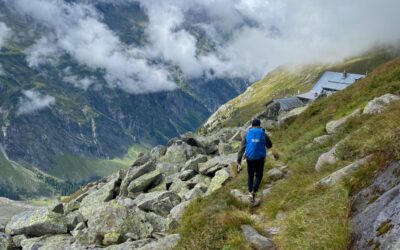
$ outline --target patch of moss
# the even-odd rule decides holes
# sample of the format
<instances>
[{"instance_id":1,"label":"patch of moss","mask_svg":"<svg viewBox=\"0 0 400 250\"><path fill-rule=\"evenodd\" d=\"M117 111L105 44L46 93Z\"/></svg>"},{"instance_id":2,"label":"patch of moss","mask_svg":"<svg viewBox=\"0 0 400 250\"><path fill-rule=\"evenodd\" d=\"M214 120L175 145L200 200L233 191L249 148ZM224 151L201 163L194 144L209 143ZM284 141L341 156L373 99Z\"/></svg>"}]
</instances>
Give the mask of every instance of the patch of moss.
<instances>
[{"instance_id":1,"label":"patch of moss","mask_svg":"<svg viewBox=\"0 0 400 250\"><path fill-rule=\"evenodd\" d=\"M384 222L376 229L377 233L377 236L380 236L385 234L392 229L394 225L392 223L391 225L391 220L388 220Z\"/></svg>"}]
</instances>

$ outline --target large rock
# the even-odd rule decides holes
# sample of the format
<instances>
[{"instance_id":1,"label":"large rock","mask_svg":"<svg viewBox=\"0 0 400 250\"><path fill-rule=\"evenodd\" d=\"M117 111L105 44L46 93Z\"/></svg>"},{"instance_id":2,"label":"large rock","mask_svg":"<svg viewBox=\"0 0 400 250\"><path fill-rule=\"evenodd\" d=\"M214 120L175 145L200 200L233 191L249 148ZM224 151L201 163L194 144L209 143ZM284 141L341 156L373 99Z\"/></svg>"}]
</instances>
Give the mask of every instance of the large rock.
<instances>
[{"instance_id":1,"label":"large rock","mask_svg":"<svg viewBox=\"0 0 400 250\"><path fill-rule=\"evenodd\" d=\"M226 143L223 143L223 142L218 145L218 153L221 155L226 155L231 154L235 152L233 148L230 144Z\"/></svg>"},{"instance_id":2,"label":"large rock","mask_svg":"<svg viewBox=\"0 0 400 250\"><path fill-rule=\"evenodd\" d=\"M381 172L377 175L372 184L361 191L355 197L352 208L354 216L351 220L353 234L352 239L351 249L399 249L400 245L399 234L400 236L400 211L399 207L400 201L400 177L399 173L400 165L398 162L392 162Z\"/></svg>"},{"instance_id":3,"label":"large rock","mask_svg":"<svg viewBox=\"0 0 400 250\"><path fill-rule=\"evenodd\" d=\"M306 110L308 106L306 106L302 107L296 108L292 110L287 113L282 114L278 116L278 122L279 126L280 126L287 123L292 121L293 120Z\"/></svg>"},{"instance_id":4,"label":"large rock","mask_svg":"<svg viewBox=\"0 0 400 250\"><path fill-rule=\"evenodd\" d=\"M131 167L135 167L143 165L149 161L151 160L151 156L149 154L145 154L141 153L131 166Z\"/></svg>"},{"instance_id":5,"label":"large rock","mask_svg":"<svg viewBox=\"0 0 400 250\"><path fill-rule=\"evenodd\" d=\"M186 181L190 179L196 175L196 172L194 170L188 169L189 170L185 170L181 172L178 176L178 178L182 180L182 181Z\"/></svg>"},{"instance_id":6,"label":"large rock","mask_svg":"<svg viewBox=\"0 0 400 250\"><path fill-rule=\"evenodd\" d=\"M137 249L143 246L152 242L154 240L150 239L141 239L143 240L127 241L118 245L112 245L105 248L105 250L126 250Z\"/></svg>"},{"instance_id":7,"label":"large rock","mask_svg":"<svg viewBox=\"0 0 400 250\"><path fill-rule=\"evenodd\" d=\"M266 237L261 235L253 228L249 225L242 225L241 228L243 234L246 239L251 245L254 249L261 250L270 250L275 249L274 243L269 239Z\"/></svg>"},{"instance_id":8,"label":"large rock","mask_svg":"<svg viewBox=\"0 0 400 250\"><path fill-rule=\"evenodd\" d=\"M153 185L154 186L158 184L162 179L162 175L161 170L157 169L153 171L143 175L138 178L137 178L131 182L130 183L127 189L130 195L134 195L147 189Z\"/></svg>"},{"instance_id":9,"label":"large rock","mask_svg":"<svg viewBox=\"0 0 400 250\"><path fill-rule=\"evenodd\" d=\"M166 152L165 155L160 158L161 163L162 162L167 162L173 164L179 164L183 165L186 161L195 155L199 154L204 152L201 148L193 146L191 146L183 141L179 140L176 140L173 144L168 147Z\"/></svg>"},{"instance_id":10,"label":"large rock","mask_svg":"<svg viewBox=\"0 0 400 250\"><path fill-rule=\"evenodd\" d=\"M313 139L314 142L318 144L322 144L321 145L328 143L332 138L332 135L324 135L317 137Z\"/></svg>"},{"instance_id":11,"label":"large rock","mask_svg":"<svg viewBox=\"0 0 400 250\"><path fill-rule=\"evenodd\" d=\"M200 155L196 155L196 156L185 163L184 170L193 170L197 172L199 171L198 169L198 165L199 163L203 163L208 161L208 157L206 155L198 154Z\"/></svg>"},{"instance_id":12,"label":"large rock","mask_svg":"<svg viewBox=\"0 0 400 250\"><path fill-rule=\"evenodd\" d=\"M161 157L165 155L167 149L166 147L162 145L159 145L155 147L150 151L150 155L152 159L157 160L161 158Z\"/></svg>"},{"instance_id":13,"label":"large rock","mask_svg":"<svg viewBox=\"0 0 400 250\"><path fill-rule=\"evenodd\" d=\"M319 181L319 184L323 186L331 186L336 184L346 177L347 177L359 169L363 166L368 163L368 161L372 159L372 156L368 156L364 158L356 161L349 165L341 169L336 171L328 176Z\"/></svg>"},{"instance_id":14,"label":"large rock","mask_svg":"<svg viewBox=\"0 0 400 250\"><path fill-rule=\"evenodd\" d=\"M346 122L352 118L356 117L361 115L361 111L360 109L356 109L354 112L340 119L331 121L326 124L326 130L328 134L335 134L341 126L343 126Z\"/></svg>"},{"instance_id":15,"label":"large rock","mask_svg":"<svg viewBox=\"0 0 400 250\"><path fill-rule=\"evenodd\" d=\"M391 94L385 94L385 95L375 98L368 103L365 107L363 111L364 114L377 114L383 112L386 107L391 103L395 101L400 101L400 96Z\"/></svg>"},{"instance_id":16,"label":"large rock","mask_svg":"<svg viewBox=\"0 0 400 250\"><path fill-rule=\"evenodd\" d=\"M222 170L217 171L214 177L213 177L209 186L206 194L208 195L214 192L220 188L229 180L230 176L229 172L225 169L220 169Z\"/></svg>"},{"instance_id":17,"label":"large rock","mask_svg":"<svg viewBox=\"0 0 400 250\"><path fill-rule=\"evenodd\" d=\"M8 235L4 233L1 233L0 231L0 249L5 250L9 250L13 249L13 243L12 238Z\"/></svg>"},{"instance_id":18,"label":"large rock","mask_svg":"<svg viewBox=\"0 0 400 250\"><path fill-rule=\"evenodd\" d=\"M156 168L160 170L163 175L166 176L172 175L178 173L182 169L182 165L173 164L166 162L158 162Z\"/></svg>"},{"instance_id":19,"label":"large rock","mask_svg":"<svg viewBox=\"0 0 400 250\"><path fill-rule=\"evenodd\" d=\"M43 250L53 250L57 249L64 250L77 249L72 247L74 240L72 236L65 234L61 234L57 235L47 235L42 237L25 239L21 243L22 249L27 250L34 250L38 249Z\"/></svg>"},{"instance_id":20,"label":"large rock","mask_svg":"<svg viewBox=\"0 0 400 250\"><path fill-rule=\"evenodd\" d=\"M115 176L112 180L102 186L97 190L94 189L94 190L89 194L81 201L80 206L81 208L87 206L92 206L95 204L106 202L116 197L118 193L116 191L116 186L120 184L121 181L119 176Z\"/></svg>"},{"instance_id":21,"label":"large rock","mask_svg":"<svg viewBox=\"0 0 400 250\"><path fill-rule=\"evenodd\" d=\"M161 215L166 216L170 213L171 209L181 202L181 198L176 193L167 191L162 192L145 193L138 196L135 201L138 207L143 210L146 211L151 211Z\"/></svg>"},{"instance_id":22,"label":"large rock","mask_svg":"<svg viewBox=\"0 0 400 250\"><path fill-rule=\"evenodd\" d=\"M221 156L217 156L213 158L212 158L206 162L198 164L199 168L199 172L205 175L212 175L219 170L225 167L228 167L231 163L236 162L236 154L232 154L225 156L226 155Z\"/></svg>"},{"instance_id":23,"label":"large rock","mask_svg":"<svg viewBox=\"0 0 400 250\"><path fill-rule=\"evenodd\" d=\"M150 243L138 249L139 250L171 250L175 248L178 243L180 239L180 235L178 234L172 234L158 240Z\"/></svg>"},{"instance_id":24,"label":"large rock","mask_svg":"<svg viewBox=\"0 0 400 250\"><path fill-rule=\"evenodd\" d=\"M195 187L184 194L183 198L186 200L190 200L195 199L201 197L203 197L205 193L204 193L203 189L199 186L195 186Z\"/></svg>"},{"instance_id":25,"label":"large rock","mask_svg":"<svg viewBox=\"0 0 400 250\"><path fill-rule=\"evenodd\" d=\"M339 147L344 144L347 139L345 138L336 144L332 149L327 152L320 155L315 166L316 171L323 171L327 165L331 165L336 163L339 160L336 154Z\"/></svg>"},{"instance_id":26,"label":"large rock","mask_svg":"<svg viewBox=\"0 0 400 250\"><path fill-rule=\"evenodd\" d=\"M6 226L6 233L13 235L25 234L26 235L32 237L40 236L48 234L60 234L67 233L67 225L64 217L57 213L52 212L45 208L32 211L21 212L23 213L14 216Z\"/></svg>"},{"instance_id":27,"label":"large rock","mask_svg":"<svg viewBox=\"0 0 400 250\"><path fill-rule=\"evenodd\" d=\"M201 184L199 183L206 185L204 186L208 186L210 184L211 180L211 178L203 175L197 175L195 176L186 182L187 187L190 189L194 188L196 185Z\"/></svg>"},{"instance_id":28,"label":"large rock","mask_svg":"<svg viewBox=\"0 0 400 250\"><path fill-rule=\"evenodd\" d=\"M185 201L175 206L170 212L170 213L169 217L173 220L177 222L179 222L181 219L183 214L186 209L190 204L190 201Z\"/></svg>"},{"instance_id":29,"label":"large rock","mask_svg":"<svg viewBox=\"0 0 400 250\"><path fill-rule=\"evenodd\" d=\"M177 193L182 199L184 195L184 194L188 192L189 191L187 183L178 178L174 178L171 185L170 186L168 190Z\"/></svg>"},{"instance_id":30,"label":"large rock","mask_svg":"<svg viewBox=\"0 0 400 250\"><path fill-rule=\"evenodd\" d=\"M140 238L145 238L150 236L153 231L153 226L146 220L146 213L140 210L131 210L114 200L109 202L105 203L100 206L94 206L89 209L85 209L82 213L87 220L88 230L86 239L82 239L84 244L93 244L97 237L98 238L103 239L103 244L112 244L121 243L124 235L128 232L135 233ZM91 237L92 234L95 237Z\"/></svg>"},{"instance_id":31,"label":"large rock","mask_svg":"<svg viewBox=\"0 0 400 250\"><path fill-rule=\"evenodd\" d=\"M120 188L120 195L124 196L128 195L128 187L131 182L136 179L150 172L155 170L156 167L153 161L150 161L140 166L134 167L129 168L124 179L122 181Z\"/></svg>"}]
</instances>

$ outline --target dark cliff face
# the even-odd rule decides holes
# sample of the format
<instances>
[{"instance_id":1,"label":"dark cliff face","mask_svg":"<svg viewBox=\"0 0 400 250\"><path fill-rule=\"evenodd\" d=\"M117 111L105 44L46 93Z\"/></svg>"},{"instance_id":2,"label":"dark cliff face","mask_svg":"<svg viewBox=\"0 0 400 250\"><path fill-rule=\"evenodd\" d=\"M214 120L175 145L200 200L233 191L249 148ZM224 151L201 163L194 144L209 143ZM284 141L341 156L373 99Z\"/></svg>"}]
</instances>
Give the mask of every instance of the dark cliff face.
<instances>
[{"instance_id":1,"label":"dark cliff face","mask_svg":"<svg viewBox=\"0 0 400 250\"><path fill-rule=\"evenodd\" d=\"M10 27L18 39L14 39L0 49L0 63L6 74L0 76L0 143L10 159L50 172L58 164L56 157L64 155L69 155L94 159L110 159L123 156L131 145L140 145L151 146L164 143L171 138L188 131L196 130L218 107L244 90L248 83L240 79L226 79L208 80L203 77L196 79L177 80L177 90L145 94L129 94L117 88L109 87L101 71L82 66L67 54L60 56L58 61L44 64L37 67L29 67L25 52L47 29L36 24L28 17L18 15L7 6L7 1L0 0L0 9L3 14L0 19ZM118 35L123 43L144 46L148 40L143 31L148 18L137 3L117 5L104 2L95 3L97 10L102 13L104 23ZM18 114L19 104L25 90L33 90L54 97L55 102L43 109L24 114ZM65 81L62 71L67 69L78 77L91 77L96 83L85 90ZM177 67L171 65L171 72Z\"/></svg>"}]
</instances>

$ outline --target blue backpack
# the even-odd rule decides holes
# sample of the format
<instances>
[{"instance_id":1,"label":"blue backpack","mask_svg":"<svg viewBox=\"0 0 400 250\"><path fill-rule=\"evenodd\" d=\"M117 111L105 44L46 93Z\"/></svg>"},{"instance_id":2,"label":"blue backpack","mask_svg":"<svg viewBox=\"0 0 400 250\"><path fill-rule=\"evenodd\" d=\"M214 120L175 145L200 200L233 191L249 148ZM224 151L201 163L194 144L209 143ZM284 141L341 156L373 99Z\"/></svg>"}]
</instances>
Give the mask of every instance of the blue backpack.
<instances>
[{"instance_id":1,"label":"blue backpack","mask_svg":"<svg viewBox=\"0 0 400 250\"><path fill-rule=\"evenodd\" d=\"M260 128L250 128L246 136L246 158L250 160L255 160L264 159L266 156L266 146L265 133L264 129Z\"/></svg>"}]
</instances>

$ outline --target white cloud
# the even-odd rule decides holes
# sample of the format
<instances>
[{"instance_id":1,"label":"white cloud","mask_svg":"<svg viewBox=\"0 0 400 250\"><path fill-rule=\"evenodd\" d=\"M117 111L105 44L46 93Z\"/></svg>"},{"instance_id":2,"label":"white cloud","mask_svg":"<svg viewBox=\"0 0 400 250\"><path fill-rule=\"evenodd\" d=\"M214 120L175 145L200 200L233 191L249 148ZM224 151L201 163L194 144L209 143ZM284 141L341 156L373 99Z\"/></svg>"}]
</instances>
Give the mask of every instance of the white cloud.
<instances>
[{"instance_id":1,"label":"white cloud","mask_svg":"<svg viewBox=\"0 0 400 250\"><path fill-rule=\"evenodd\" d=\"M0 48L3 47L7 40L11 37L12 33L11 29L4 23L2 22L0 22Z\"/></svg>"},{"instance_id":2,"label":"white cloud","mask_svg":"<svg viewBox=\"0 0 400 250\"><path fill-rule=\"evenodd\" d=\"M33 67L53 61L61 53L67 52L79 63L93 69L102 69L109 86L120 88L130 93L143 93L174 89L176 87L165 65L169 64L178 65L189 79L205 75L209 77L239 77L253 81L259 79L269 71L282 64L288 64L318 62L334 62L363 52L376 45L396 44L400 43L400 32L397 27L400 22L398 11L400 4L398 0L378 1L374 0L334 1L306 0L190 0L137 0L146 11L149 18L146 33L149 44L143 47L124 44L114 32L102 21L102 17L92 5L97 1L89 0L76 2L70 4L62 0L18 0L10 1L23 15L29 15L52 30L51 34L40 39L26 51L28 63ZM198 42L187 27L197 28L205 31L215 50L207 54L199 54L197 50ZM91 85L90 79L85 79L79 86L86 88ZM112 4L126 3L128 1L116 0ZM83 79L69 79L75 82Z\"/></svg>"},{"instance_id":3,"label":"white cloud","mask_svg":"<svg viewBox=\"0 0 400 250\"><path fill-rule=\"evenodd\" d=\"M1 63L0 65L0 76L4 76L6 74L2 65Z\"/></svg>"},{"instance_id":4,"label":"white cloud","mask_svg":"<svg viewBox=\"0 0 400 250\"><path fill-rule=\"evenodd\" d=\"M20 98L18 105L17 115L29 114L34 112L45 108L53 104L55 104L55 97L49 95L43 94L37 91L30 89L32 90L26 90L22 92L24 96Z\"/></svg>"}]
</instances>

